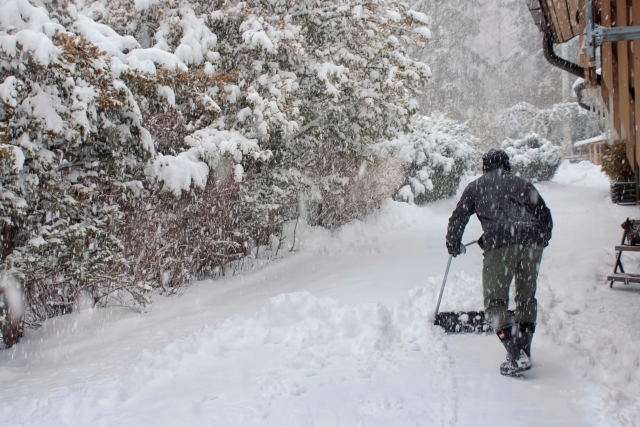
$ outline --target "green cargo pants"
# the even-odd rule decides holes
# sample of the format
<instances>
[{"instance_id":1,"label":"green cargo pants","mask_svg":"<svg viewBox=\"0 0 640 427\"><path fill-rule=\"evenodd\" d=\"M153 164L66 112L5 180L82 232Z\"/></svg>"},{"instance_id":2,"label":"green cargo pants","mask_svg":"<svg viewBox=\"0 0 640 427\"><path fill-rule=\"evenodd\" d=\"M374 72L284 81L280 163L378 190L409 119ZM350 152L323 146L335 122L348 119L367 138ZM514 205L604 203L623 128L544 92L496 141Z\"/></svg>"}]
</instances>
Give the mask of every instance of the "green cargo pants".
<instances>
[{"instance_id":1,"label":"green cargo pants","mask_svg":"<svg viewBox=\"0 0 640 427\"><path fill-rule=\"evenodd\" d=\"M537 311L537 301L535 297L536 285L543 249L538 247L527 245L511 245L492 250L484 254L483 271L483 289L485 310L495 330L499 330L515 322L520 323L536 323ZM514 319L508 314L509 288L515 275L515 295L516 307Z\"/></svg>"}]
</instances>

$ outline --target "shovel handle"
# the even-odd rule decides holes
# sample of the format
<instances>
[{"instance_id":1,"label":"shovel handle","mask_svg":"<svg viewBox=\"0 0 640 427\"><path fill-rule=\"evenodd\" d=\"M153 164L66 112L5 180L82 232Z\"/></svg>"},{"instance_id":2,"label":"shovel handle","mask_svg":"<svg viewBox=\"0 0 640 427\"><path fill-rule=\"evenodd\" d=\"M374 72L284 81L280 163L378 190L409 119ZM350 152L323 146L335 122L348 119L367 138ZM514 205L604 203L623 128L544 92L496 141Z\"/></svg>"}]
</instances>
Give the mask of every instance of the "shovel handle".
<instances>
[{"instance_id":1,"label":"shovel handle","mask_svg":"<svg viewBox=\"0 0 640 427\"><path fill-rule=\"evenodd\" d=\"M448 261L440 291L436 309L435 314L437 316L439 312L439 309L441 302L445 286L445 285L449 271L453 257L453 255L450 255Z\"/></svg>"},{"instance_id":2,"label":"shovel handle","mask_svg":"<svg viewBox=\"0 0 640 427\"><path fill-rule=\"evenodd\" d=\"M439 312L439 308L441 303L442 298L446 282L450 268L453 257L453 255L450 255L448 261L440 291L436 309L435 314L437 316ZM463 245L465 248L474 244L478 242L476 240Z\"/></svg>"}]
</instances>

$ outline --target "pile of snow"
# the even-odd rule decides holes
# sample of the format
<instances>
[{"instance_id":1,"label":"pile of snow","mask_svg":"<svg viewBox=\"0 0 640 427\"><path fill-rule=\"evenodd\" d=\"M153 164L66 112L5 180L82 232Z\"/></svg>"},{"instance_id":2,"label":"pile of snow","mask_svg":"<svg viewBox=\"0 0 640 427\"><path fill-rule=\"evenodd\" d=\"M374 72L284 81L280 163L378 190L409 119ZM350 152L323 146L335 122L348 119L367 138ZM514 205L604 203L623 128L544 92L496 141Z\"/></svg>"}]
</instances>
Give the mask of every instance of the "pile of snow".
<instances>
[{"instance_id":1,"label":"pile of snow","mask_svg":"<svg viewBox=\"0 0 640 427\"><path fill-rule=\"evenodd\" d=\"M568 185L573 185L587 187L609 188L610 184L610 180L602 170L600 166L595 165L587 161L582 161L578 163L571 163L568 161L563 161L551 181L559 184Z\"/></svg>"},{"instance_id":2,"label":"pile of snow","mask_svg":"<svg viewBox=\"0 0 640 427\"><path fill-rule=\"evenodd\" d=\"M306 292L291 293L274 297L252 316L235 316L177 341L156 352L145 351L133 371L99 383L86 384L78 388L60 390L43 401L26 396L4 404L1 412L3 423L21 423L26 413L41 426L68 425L150 425L159 421L165 425L182 425L186 420L218 425L259 425L270 426L318 424L327 425L337 418L345 425L389 426L397 423L438 425L445 424L455 417L455 388L444 333L431 325L431 297L418 289L410 298L395 305L369 304L346 305L328 298L318 298ZM410 384L409 388L392 386L400 383ZM194 394L201 398L193 401Z\"/></svg>"},{"instance_id":3,"label":"pile of snow","mask_svg":"<svg viewBox=\"0 0 640 427\"><path fill-rule=\"evenodd\" d=\"M425 212L412 205L387 199L378 210L368 216L365 221L354 220L333 231L320 226L310 226L301 218L298 223L296 231L297 237L296 249L322 256L337 256L371 254L383 253L384 249L380 246L380 240L386 237L411 230L422 222ZM291 242L296 221L290 223L286 234Z\"/></svg>"},{"instance_id":4,"label":"pile of snow","mask_svg":"<svg viewBox=\"0 0 640 427\"><path fill-rule=\"evenodd\" d=\"M480 271L471 271L463 270L450 272L446 282L440 309L440 311L479 311L484 309L484 305L482 291L482 277ZM421 292L430 293L432 301L436 300L443 280L443 275L428 277L427 284Z\"/></svg>"}]
</instances>

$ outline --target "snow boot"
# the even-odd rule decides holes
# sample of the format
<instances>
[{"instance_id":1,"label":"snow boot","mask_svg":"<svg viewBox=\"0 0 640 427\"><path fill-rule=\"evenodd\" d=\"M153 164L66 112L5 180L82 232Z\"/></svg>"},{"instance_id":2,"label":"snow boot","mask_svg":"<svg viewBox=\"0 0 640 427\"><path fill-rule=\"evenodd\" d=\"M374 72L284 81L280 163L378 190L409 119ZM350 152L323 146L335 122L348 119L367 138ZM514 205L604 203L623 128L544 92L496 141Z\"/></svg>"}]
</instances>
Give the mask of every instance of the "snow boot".
<instances>
[{"instance_id":1,"label":"snow boot","mask_svg":"<svg viewBox=\"0 0 640 427\"><path fill-rule=\"evenodd\" d=\"M528 358L531 359L531 345L533 337L535 330L535 323L518 323L518 329L517 344L520 349L524 351Z\"/></svg>"},{"instance_id":2,"label":"snow boot","mask_svg":"<svg viewBox=\"0 0 640 427\"><path fill-rule=\"evenodd\" d=\"M517 325L509 325L501 329L496 332L499 338L507 351L506 362L503 362L500 367L500 374L507 376L518 376L523 372L531 369L531 362L528 356L523 349L520 348L518 341L518 334L514 334L514 329L519 329Z\"/></svg>"},{"instance_id":3,"label":"snow boot","mask_svg":"<svg viewBox=\"0 0 640 427\"><path fill-rule=\"evenodd\" d=\"M530 370L532 366L531 362L527 355L521 349L519 355L515 358L511 355L507 353L507 360L501 364L500 369L500 374L507 376L520 376L521 373Z\"/></svg>"}]
</instances>

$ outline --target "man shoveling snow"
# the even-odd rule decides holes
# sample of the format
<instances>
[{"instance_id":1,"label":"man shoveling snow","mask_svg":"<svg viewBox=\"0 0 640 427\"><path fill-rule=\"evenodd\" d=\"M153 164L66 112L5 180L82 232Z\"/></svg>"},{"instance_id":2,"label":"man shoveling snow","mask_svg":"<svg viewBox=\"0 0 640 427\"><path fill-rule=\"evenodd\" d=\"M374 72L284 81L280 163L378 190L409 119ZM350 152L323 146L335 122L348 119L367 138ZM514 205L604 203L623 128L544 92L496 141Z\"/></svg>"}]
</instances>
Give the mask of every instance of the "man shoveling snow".
<instances>
[{"instance_id":1,"label":"man shoveling snow","mask_svg":"<svg viewBox=\"0 0 640 427\"><path fill-rule=\"evenodd\" d=\"M517 375L531 368L531 343L535 329L537 312L536 283L543 250L551 239L552 221L551 214L538 192L530 182L511 174L508 154L501 150L492 149L483 156L483 176L468 185L449 221L446 242L449 253L455 257L465 251L461 239L470 216L476 214L481 223L484 233L477 242L484 251L483 272L483 292L485 311L497 334L507 351L507 360L499 367L502 375ZM509 287L515 275L516 308L514 317L508 313Z\"/></svg>"}]
</instances>

